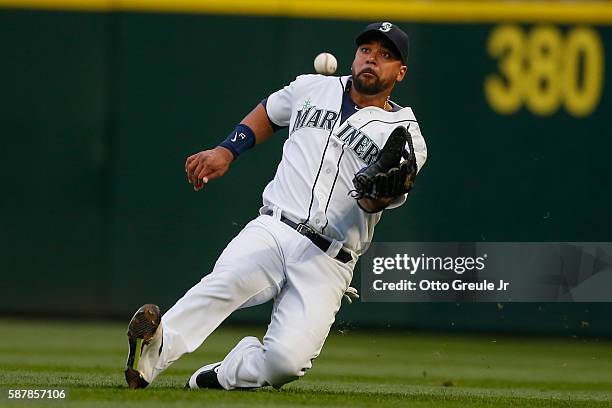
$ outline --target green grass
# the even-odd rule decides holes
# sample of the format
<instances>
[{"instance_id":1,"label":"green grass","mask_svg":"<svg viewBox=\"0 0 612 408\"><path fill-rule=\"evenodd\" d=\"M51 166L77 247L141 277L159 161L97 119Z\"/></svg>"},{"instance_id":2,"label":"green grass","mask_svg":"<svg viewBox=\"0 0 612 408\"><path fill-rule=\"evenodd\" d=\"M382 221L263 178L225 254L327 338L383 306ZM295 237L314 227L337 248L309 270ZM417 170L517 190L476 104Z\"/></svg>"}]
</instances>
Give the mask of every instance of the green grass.
<instances>
[{"instance_id":1,"label":"green grass","mask_svg":"<svg viewBox=\"0 0 612 408\"><path fill-rule=\"evenodd\" d=\"M61 402L47 402L43 406L95 407L130 406L162 407L220 406L243 407L273 406L414 407L612 407L612 342L594 339L565 339L521 338L496 335L465 336L387 332L383 330L373 332L357 331L332 333L322 353L305 377L278 390L268 388L254 391L183 390L184 384L193 371L205 363L219 360L245 335L262 335L264 328L221 328L195 353L184 357L163 374L148 389L133 391L125 388L122 371L127 347L124 324L0 320L0 406L25 407L33 404L22 401L7 401L8 388L29 389L60 388L68 391L68 398Z\"/></svg>"}]
</instances>

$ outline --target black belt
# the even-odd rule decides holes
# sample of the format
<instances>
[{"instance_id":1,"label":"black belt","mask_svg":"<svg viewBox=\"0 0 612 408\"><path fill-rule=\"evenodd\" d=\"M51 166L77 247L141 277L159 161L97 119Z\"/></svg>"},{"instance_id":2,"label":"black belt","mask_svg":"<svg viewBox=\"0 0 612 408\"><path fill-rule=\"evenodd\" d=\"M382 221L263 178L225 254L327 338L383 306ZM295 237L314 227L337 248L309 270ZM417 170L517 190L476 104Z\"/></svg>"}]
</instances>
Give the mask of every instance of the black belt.
<instances>
[{"instance_id":1,"label":"black belt","mask_svg":"<svg viewBox=\"0 0 612 408\"><path fill-rule=\"evenodd\" d=\"M320 234L316 232L313 228L303 223L296 223L289 219L281 215L281 221L309 239L316 246L324 252L328 250L331 245L330 241ZM351 254L342 247L334 259L336 259L343 263L347 263L353 259ZM271 215L271 213L266 213L266 215Z\"/></svg>"}]
</instances>

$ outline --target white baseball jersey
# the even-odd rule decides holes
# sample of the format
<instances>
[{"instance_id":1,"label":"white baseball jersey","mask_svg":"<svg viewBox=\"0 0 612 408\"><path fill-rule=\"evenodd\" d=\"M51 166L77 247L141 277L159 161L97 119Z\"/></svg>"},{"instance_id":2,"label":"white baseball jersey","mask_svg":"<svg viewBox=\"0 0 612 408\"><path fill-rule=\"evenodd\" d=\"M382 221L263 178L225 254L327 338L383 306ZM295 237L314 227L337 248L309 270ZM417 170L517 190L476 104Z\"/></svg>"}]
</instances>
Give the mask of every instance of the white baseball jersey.
<instances>
[{"instance_id":1,"label":"white baseball jersey","mask_svg":"<svg viewBox=\"0 0 612 408\"><path fill-rule=\"evenodd\" d=\"M322 234L338 241L358 255L364 253L372 238L374 229L381 217L382 212L371 214L363 211L348 193L354 188L352 180L359 170L374 162L392 131L399 125L407 127L412 137L418 169L424 165L427 155L426 145L413 112L409 107L401 108L393 103L394 111L389 112L377 107L357 108L348 96L349 76L339 77L316 75L301 75L287 86L269 96L265 105L268 116L273 123L282 127L288 127L289 136L284 145L282 158L274 178L264 189L262 213L276 206L293 221L306 223ZM388 208L396 208L406 201L405 195L394 200Z\"/></svg>"}]
</instances>

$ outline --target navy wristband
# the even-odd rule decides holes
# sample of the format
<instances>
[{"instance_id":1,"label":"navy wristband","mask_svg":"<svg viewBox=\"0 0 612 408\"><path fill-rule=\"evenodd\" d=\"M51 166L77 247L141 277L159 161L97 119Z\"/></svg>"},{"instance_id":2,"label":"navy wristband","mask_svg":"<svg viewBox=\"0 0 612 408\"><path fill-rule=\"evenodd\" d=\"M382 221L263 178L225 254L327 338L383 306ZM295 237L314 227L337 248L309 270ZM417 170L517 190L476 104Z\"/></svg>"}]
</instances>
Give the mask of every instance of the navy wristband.
<instances>
[{"instance_id":1,"label":"navy wristband","mask_svg":"<svg viewBox=\"0 0 612 408\"><path fill-rule=\"evenodd\" d=\"M256 141L255 135L251 128L244 124L240 124L236 126L236 127L223 142L218 145L226 148L231 151L235 158L244 152L248 150L254 146Z\"/></svg>"}]
</instances>

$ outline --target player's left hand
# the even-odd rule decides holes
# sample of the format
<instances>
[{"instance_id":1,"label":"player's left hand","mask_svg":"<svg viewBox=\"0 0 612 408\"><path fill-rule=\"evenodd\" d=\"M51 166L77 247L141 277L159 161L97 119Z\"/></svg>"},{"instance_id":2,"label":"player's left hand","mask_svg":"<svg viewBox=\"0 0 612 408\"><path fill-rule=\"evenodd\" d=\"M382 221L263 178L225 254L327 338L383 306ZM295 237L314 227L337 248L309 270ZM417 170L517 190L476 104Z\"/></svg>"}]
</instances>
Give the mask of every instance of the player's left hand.
<instances>
[{"instance_id":1,"label":"player's left hand","mask_svg":"<svg viewBox=\"0 0 612 408\"><path fill-rule=\"evenodd\" d=\"M387 198L394 198L407 193L412 189L418 169L410 132L404 126L398 126L390 135L377 160L372 164L362 169L355 175L353 182L355 189L351 193L354 198L361 199L365 197L374 199ZM406 142L409 147L408 159L401 162L402 155Z\"/></svg>"},{"instance_id":2,"label":"player's left hand","mask_svg":"<svg viewBox=\"0 0 612 408\"><path fill-rule=\"evenodd\" d=\"M352 304L353 301L359 299L360 297L356 288L352 287L349 286L343 295L343 299L349 304Z\"/></svg>"}]
</instances>

